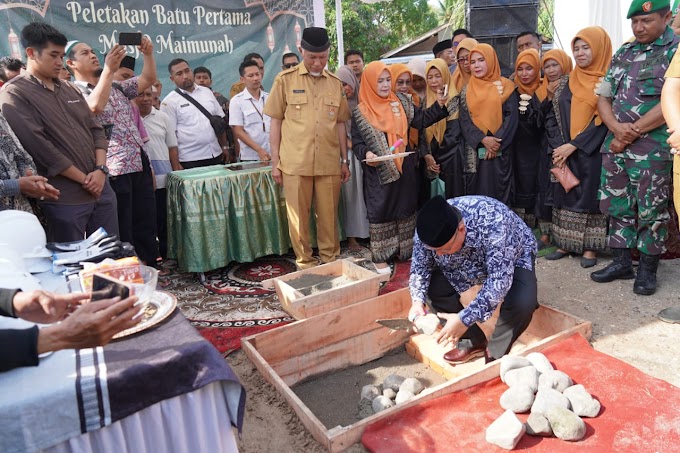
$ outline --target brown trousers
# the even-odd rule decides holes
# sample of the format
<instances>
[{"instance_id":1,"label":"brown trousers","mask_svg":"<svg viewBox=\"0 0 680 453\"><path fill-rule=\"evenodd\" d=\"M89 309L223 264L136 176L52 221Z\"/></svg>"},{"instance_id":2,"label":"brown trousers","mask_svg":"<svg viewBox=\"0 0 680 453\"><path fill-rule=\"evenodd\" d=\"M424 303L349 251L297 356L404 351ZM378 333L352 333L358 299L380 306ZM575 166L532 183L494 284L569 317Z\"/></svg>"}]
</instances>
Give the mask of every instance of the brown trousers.
<instances>
[{"instance_id":1,"label":"brown trousers","mask_svg":"<svg viewBox=\"0 0 680 453\"><path fill-rule=\"evenodd\" d=\"M339 230L337 217L341 184L341 175L321 176L300 176L283 173L283 186L286 202L290 241L296 256L296 262L300 270L315 266L318 262L313 258L310 237L310 212L313 203L316 220L317 242L321 259L323 263L333 262L340 253Z\"/></svg>"}]
</instances>

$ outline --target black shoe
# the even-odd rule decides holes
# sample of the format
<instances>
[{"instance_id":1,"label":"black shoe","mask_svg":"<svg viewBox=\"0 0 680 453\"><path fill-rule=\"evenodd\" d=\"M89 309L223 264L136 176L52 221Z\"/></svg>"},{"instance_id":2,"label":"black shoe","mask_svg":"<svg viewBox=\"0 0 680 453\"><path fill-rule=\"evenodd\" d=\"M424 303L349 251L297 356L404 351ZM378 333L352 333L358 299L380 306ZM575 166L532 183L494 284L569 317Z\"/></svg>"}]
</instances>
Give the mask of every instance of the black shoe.
<instances>
[{"instance_id":1,"label":"black shoe","mask_svg":"<svg viewBox=\"0 0 680 453\"><path fill-rule=\"evenodd\" d=\"M640 264L638 270L637 276L634 283L633 290L634 293L640 295L653 295L656 291L656 276L659 260L659 255L647 255L641 252L640 257Z\"/></svg>"},{"instance_id":2,"label":"black shoe","mask_svg":"<svg viewBox=\"0 0 680 453\"><path fill-rule=\"evenodd\" d=\"M632 266L631 252L630 249L619 249L615 248L611 250L614 257L612 262L604 268L598 271L592 272L590 275L592 280L599 283L605 283L620 279L631 279L635 278L635 273Z\"/></svg>"},{"instance_id":3,"label":"black shoe","mask_svg":"<svg viewBox=\"0 0 680 453\"><path fill-rule=\"evenodd\" d=\"M580 266L583 268L588 268L592 267L596 265L598 261L597 258L591 258L581 257L580 262Z\"/></svg>"},{"instance_id":4,"label":"black shoe","mask_svg":"<svg viewBox=\"0 0 680 453\"><path fill-rule=\"evenodd\" d=\"M553 261L561 259L570 255L570 253L557 250L551 253L544 256L545 259L548 260Z\"/></svg>"}]
</instances>

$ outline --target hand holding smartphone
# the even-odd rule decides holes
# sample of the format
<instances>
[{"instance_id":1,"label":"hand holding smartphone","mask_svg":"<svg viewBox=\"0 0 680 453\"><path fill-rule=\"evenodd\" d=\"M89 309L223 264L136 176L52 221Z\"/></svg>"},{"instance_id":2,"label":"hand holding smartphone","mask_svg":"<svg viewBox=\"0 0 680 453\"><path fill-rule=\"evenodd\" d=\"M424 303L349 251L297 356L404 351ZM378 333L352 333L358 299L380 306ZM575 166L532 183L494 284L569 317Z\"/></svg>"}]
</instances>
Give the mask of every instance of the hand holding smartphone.
<instances>
[{"instance_id":1,"label":"hand holding smartphone","mask_svg":"<svg viewBox=\"0 0 680 453\"><path fill-rule=\"evenodd\" d=\"M142 41L142 32L120 32L119 35L119 44L125 46L132 45L136 46L141 45Z\"/></svg>"},{"instance_id":2,"label":"hand holding smartphone","mask_svg":"<svg viewBox=\"0 0 680 453\"><path fill-rule=\"evenodd\" d=\"M91 301L94 301L119 297L123 300L129 297L134 293L134 290L129 286L117 279L113 278L101 273L94 273L93 276L91 297Z\"/></svg>"}]
</instances>

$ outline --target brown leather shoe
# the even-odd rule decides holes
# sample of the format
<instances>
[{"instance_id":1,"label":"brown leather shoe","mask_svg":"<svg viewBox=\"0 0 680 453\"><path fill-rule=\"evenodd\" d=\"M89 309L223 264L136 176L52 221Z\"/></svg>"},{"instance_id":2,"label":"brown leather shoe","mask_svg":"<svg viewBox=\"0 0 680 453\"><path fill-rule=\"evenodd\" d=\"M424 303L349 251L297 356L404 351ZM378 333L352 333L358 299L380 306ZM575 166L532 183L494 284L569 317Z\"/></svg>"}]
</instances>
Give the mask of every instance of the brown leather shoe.
<instances>
[{"instance_id":1,"label":"brown leather shoe","mask_svg":"<svg viewBox=\"0 0 680 453\"><path fill-rule=\"evenodd\" d=\"M479 345L464 349L459 349L457 346L443 355L444 360L452 364L460 364L485 355L487 345L488 344L484 343Z\"/></svg>"}]
</instances>

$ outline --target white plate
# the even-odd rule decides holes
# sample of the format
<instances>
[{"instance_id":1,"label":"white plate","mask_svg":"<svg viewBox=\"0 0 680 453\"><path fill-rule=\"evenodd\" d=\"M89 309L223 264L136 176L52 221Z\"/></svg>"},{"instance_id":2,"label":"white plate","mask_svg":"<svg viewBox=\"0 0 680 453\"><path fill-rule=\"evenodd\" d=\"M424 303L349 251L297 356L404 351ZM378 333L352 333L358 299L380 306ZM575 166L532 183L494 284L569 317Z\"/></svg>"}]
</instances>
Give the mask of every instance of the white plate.
<instances>
[{"instance_id":1,"label":"white plate","mask_svg":"<svg viewBox=\"0 0 680 453\"><path fill-rule=\"evenodd\" d=\"M140 323L133 327L118 333L112 339L122 338L145 330L156 325L168 317L174 310L177 304L177 300L175 296L169 293L162 291L155 291L152 296L151 300L147 303L145 308L142 312L143 319Z\"/></svg>"},{"instance_id":2,"label":"white plate","mask_svg":"<svg viewBox=\"0 0 680 453\"><path fill-rule=\"evenodd\" d=\"M399 158L405 157L409 155L415 153L413 152L401 152L403 153L390 154L392 155L379 156L375 158L369 159L364 159L365 162L370 163L385 161L392 160Z\"/></svg>"}]
</instances>

